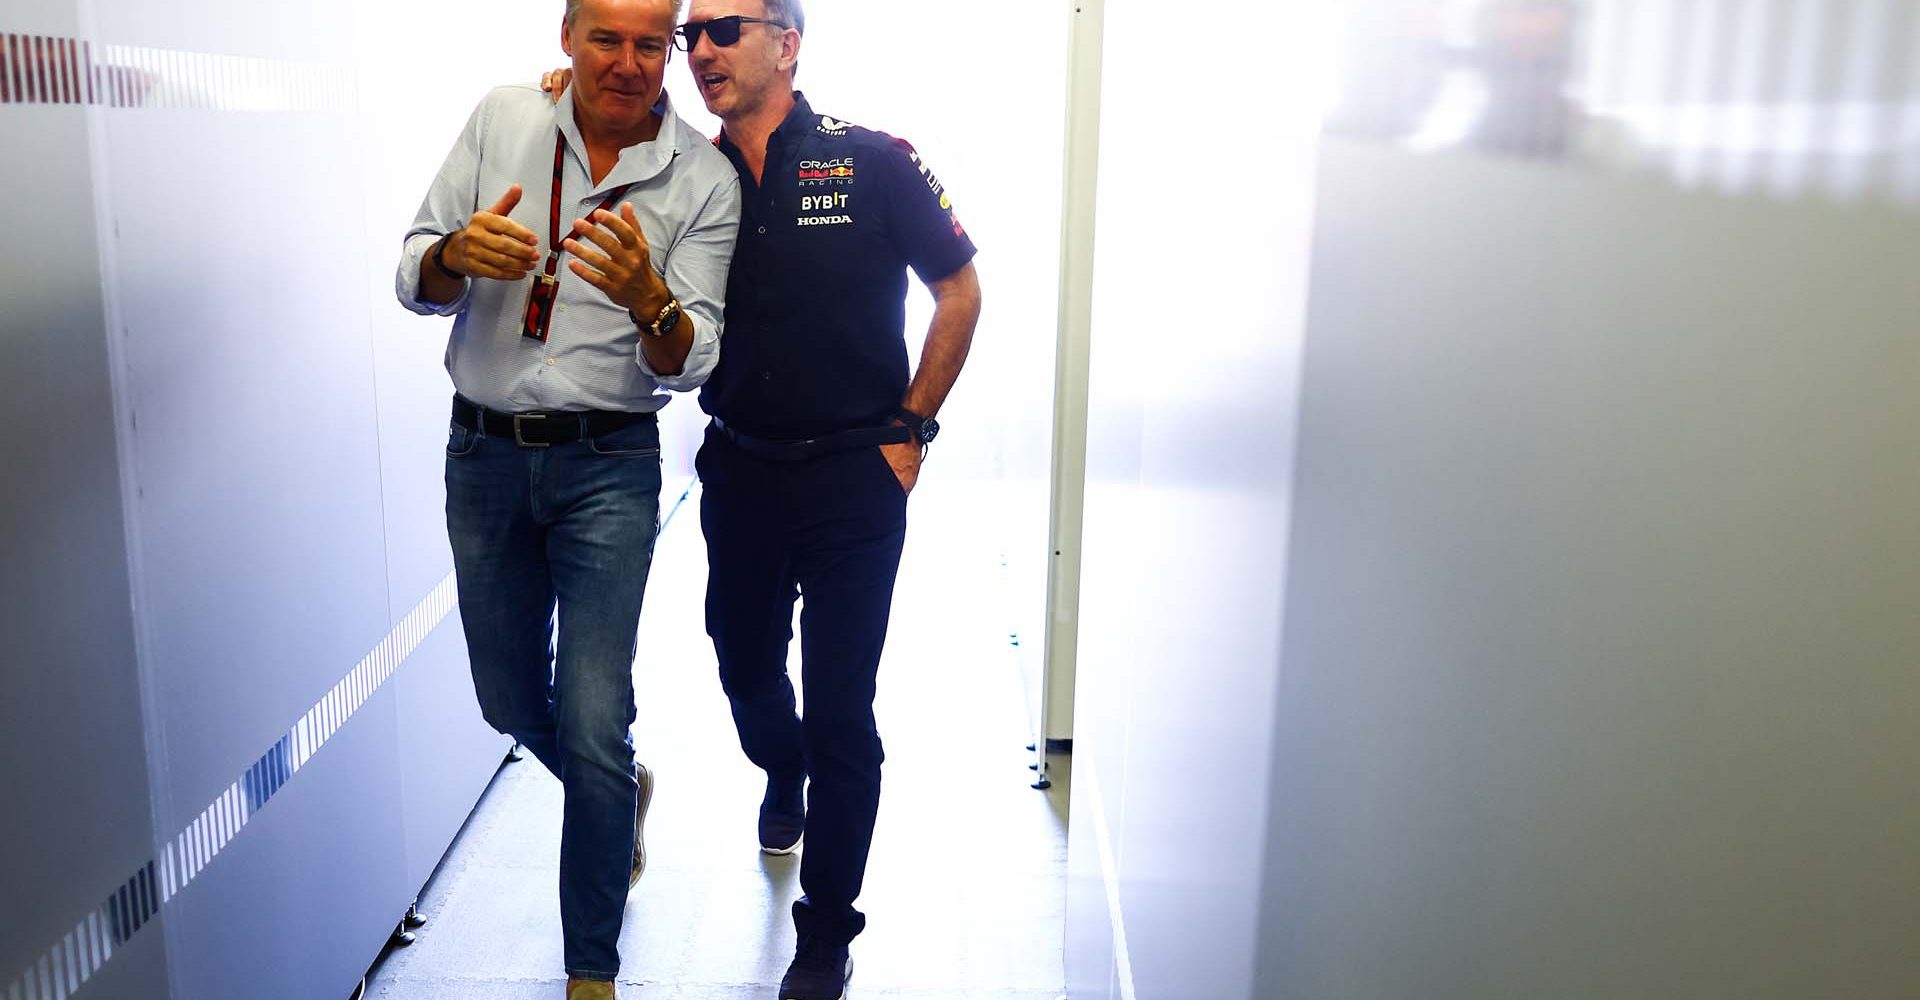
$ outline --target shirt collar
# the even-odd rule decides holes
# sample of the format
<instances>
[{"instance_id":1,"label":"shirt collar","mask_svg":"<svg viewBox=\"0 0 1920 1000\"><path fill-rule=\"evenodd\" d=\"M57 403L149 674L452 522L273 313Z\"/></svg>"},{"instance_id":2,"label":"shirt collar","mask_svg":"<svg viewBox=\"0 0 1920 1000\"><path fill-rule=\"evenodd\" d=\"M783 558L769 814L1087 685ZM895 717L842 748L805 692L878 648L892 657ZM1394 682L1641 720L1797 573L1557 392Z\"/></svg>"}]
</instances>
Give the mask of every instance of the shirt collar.
<instances>
[{"instance_id":1,"label":"shirt collar","mask_svg":"<svg viewBox=\"0 0 1920 1000\"><path fill-rule=\"evenodd\" d=\"M647 180L659 175L681 153L686 142L686 127L674 111L668 92L664 89L652 110L661 116L661 124L655 139L624 148L617 163L589 194L594 194ZM553 107L554 121L575 158L589 176L587 150L576 119L572 83Z\"/></svg>"},{"instance_id":2,"label":"shirt collar","mask_svg":"<svg viewBox=\"0 0 1920 1000\"><path fill-rule=\"evenodd\" d=\"M802 91L793 91L794 105L769 139L769 148L778 139L783 145L797 136L804 135L812 131L816 116ZM732 159L739 160L738 148L722 128L717 141L718 147Z\"/></svg>"},{"instance_id":3,"label":"shirt collar","mask_svg":"<svg viewBox=\"0 0 1920 1000\"><path fill-rule=\"evenodd\" d=\"M795 132L804 133L811 130L815 114L802 91L793 91L794 107L773 134L790 139Z\"/></svg>"}]
</instances>

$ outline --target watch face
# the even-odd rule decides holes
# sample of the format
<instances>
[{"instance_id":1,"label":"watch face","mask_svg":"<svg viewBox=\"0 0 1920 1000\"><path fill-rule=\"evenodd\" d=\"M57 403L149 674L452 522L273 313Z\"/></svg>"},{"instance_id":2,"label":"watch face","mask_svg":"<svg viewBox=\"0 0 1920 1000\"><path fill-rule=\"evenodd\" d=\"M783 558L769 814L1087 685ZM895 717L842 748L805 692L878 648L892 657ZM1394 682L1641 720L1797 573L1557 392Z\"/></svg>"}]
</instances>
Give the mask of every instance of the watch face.
<instances>
[{"instance_id":1,"label":"watch face","mask_svg":"<svg viewBox=\"0 0 1920 1000\"><path fill-rule=\"evenodd\" d=\"M933 442L939 431L940 427L936 419L927 418L922 425L920 432L920 437L923 444L929 444Z\"/></svg>"},{"instance_id":2,"label":"watch face","mask_svg":"<svg viewBox=\"0 0 1920 1000\"><path fill-rule=\"evenodd\" d=\"M667 306L663 308L661 316L657 323L657 331L656 336L668 336L677 328L683 317L683 311L677 300L671 300Z\"/></svg>"}]
</instances>

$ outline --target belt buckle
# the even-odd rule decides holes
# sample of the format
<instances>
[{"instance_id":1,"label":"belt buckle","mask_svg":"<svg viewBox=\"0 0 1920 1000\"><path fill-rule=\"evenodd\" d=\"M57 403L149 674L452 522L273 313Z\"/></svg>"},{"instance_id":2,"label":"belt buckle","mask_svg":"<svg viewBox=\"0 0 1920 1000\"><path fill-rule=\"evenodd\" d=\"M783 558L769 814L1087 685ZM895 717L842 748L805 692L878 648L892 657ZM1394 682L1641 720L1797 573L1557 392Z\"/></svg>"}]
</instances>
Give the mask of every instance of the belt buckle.
<instances>
[{"instance_id":1,"label":"belt buckle","mask_svg":"<svg viewBox=\"0 0 1920 1000\"><path fill-rule=\"evenodd\" d=\"M527 441L523 434L523 421L548 419L548 415L543 413L536 413L532 414L512 414L513 420L514 437L517 445L521 447L549 447L551 443Z\"/></svg>"}]
</instances>

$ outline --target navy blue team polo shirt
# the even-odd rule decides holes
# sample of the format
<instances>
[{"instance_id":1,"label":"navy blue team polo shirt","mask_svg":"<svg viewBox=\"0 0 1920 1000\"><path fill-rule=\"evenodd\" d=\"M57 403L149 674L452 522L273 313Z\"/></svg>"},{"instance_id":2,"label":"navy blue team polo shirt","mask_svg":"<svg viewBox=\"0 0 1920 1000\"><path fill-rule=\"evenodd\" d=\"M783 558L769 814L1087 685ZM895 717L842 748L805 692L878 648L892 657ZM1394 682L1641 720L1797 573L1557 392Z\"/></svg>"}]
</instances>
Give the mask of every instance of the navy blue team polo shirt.
<instances>
[{"instance_id":1,"label":"navy blue team polo shirt","mask_svg":"<svg viewBox=\"0 0 1920 1000\"><path fill-rule=\"evenodd\" d=\"M762 180L757 185L740 151L723 134L718 144L740 175L743 211L729 279L719 363L701 391L702 408L742 433L773 439L803 439L883 422L893 414L909 384L904 318L908 267L925 283L948 277L972 260L976 249L954 213L943 186L906 141L814 113L803 94L795 93L796 106L770 138Z\"/></svg>"}]
</instances>

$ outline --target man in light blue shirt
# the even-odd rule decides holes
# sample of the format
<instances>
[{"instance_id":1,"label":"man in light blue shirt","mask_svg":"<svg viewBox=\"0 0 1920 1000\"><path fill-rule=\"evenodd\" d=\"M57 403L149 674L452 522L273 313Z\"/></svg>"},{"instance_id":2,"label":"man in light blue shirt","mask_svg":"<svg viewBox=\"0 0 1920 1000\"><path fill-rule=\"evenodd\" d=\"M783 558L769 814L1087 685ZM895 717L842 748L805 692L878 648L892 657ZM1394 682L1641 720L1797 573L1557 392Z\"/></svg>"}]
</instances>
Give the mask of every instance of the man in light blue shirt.
<instances>
[{"instance_id":1,"label":"man in light blue shirt","mask_svg":"<svg viewBox=\"0 0 1920 1000\"><path fill-rule=\"evenodd\" d=\"M698 388L714 368L741 202L736 172L711 143L677 118L662 88L678 0L567 0L562 36L575 83L556 105L534 85L497 88L481 102L437 175L407 237L395 284L401 304L418 313L456 316L445 360L456 389L446 468L448 526L476 692L485 720L532 751L565 785L560 898L569 1000L613 1000L625 894L645 866L641 832L653 777L632 755L634 639L657 526L661 478L656 413L672 391Z\"/></svg>"}]
</instances>

